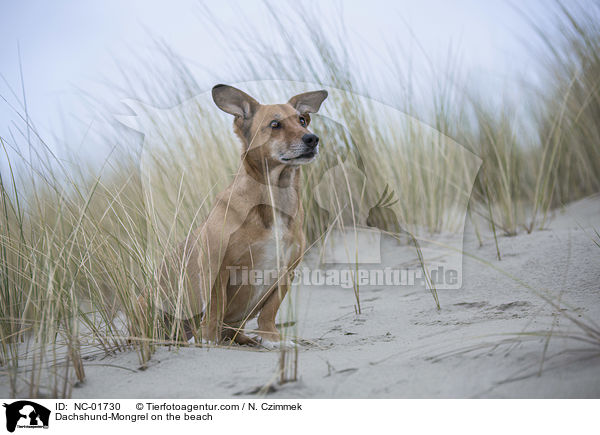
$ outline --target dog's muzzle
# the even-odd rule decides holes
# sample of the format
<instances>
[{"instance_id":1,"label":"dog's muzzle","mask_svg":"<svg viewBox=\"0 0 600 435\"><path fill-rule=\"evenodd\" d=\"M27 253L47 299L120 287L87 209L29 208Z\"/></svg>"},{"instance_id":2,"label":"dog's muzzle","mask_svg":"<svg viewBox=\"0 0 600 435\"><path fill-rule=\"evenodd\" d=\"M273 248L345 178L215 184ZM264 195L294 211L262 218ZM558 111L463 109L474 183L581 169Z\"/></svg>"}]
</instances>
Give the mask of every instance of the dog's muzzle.
<instances>
[{"instance_id":1,"label":"dog's muzzle","mask_svg":"<svg viewBox=\"0 0 600 435\"><path fill-rule=\"evenodd\" d=\"M282 157L281 160L285 162L294 163L307 163L311 161L318 155L319 149L318 150L319 139L317 135L310 133L308 133L303 135L301 139L302 143L304 149L298 154L292 157Z\"/></svg>"},{"instance_id":2,"label":"dog's muzzle","mask_svg":"<svg viewBox=\"0 0 600 435\"><path fill-rule=\"evenodd\" d=\"M302 153L297 155L293 157L282 157L281 160L287 163L307 163L313 160L317 156L319 151L318 146L317 147L305 149Z\"/></svg>"}]
</instances>

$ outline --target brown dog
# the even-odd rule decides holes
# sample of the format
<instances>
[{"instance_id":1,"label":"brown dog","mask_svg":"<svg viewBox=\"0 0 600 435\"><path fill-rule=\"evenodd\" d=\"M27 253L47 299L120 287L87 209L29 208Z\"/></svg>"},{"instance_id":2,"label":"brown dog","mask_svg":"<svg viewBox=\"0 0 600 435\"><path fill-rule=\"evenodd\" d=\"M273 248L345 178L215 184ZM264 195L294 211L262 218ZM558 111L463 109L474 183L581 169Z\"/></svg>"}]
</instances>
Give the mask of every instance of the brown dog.
<instances>
[{"instance_id":1,"label":"brown dog","mask_svg":"<svg viewBox=\"0 0 600 435\"><path fill-rule=\"evenodd\" d=\"M217 196L214 206L203 225L190 235L182 246L178 257L183 260L183 292L189 304L201 318L200 326L202 341L217 343L227 337L242 345L260 342L263 346L271 348L280 344L281 337L275 325L276 314L289 288L289 277L301 260L305 249L305 238L303 232L304 213L300 196L302 190L300 166L312 162L318 154L319 138L308 130L310 114L318 111L327 94L325 90L304 93L293 97L286 104L262 105L246 93L227 85L217 85L212 89L213 100L220 109L234 116L234 130L242 143L242 155L240 168L231 185ZM258 337L256 341L242 333L245 323L258 315ZM231 280L232 274L243 270L253 271L250 275L261 279L259 283ZM175 273L167 273L168 267L162 266L161 287L172 285Z\"/></svg>"}]
</instances>

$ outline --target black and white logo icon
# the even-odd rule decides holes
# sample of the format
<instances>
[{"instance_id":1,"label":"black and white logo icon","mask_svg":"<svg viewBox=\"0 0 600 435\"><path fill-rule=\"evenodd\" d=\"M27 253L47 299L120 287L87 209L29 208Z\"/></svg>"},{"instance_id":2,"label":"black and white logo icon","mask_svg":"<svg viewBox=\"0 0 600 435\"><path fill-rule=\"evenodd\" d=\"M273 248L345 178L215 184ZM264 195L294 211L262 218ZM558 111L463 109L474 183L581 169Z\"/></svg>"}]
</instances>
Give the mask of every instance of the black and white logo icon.
<instances>
[{"instance_id":1,"label":"black and white logo icon","mask_svg":"<svg viewBox=\"0 0 600 435\"><path fill-rule=\"evenodd\" d=\"M50 415L51 411L43 406L31 401L22 400L7 404L2 404L6 409L6 428L10 433L14 432L16 428L48 428Z\"/></svg>"}]
</instances>

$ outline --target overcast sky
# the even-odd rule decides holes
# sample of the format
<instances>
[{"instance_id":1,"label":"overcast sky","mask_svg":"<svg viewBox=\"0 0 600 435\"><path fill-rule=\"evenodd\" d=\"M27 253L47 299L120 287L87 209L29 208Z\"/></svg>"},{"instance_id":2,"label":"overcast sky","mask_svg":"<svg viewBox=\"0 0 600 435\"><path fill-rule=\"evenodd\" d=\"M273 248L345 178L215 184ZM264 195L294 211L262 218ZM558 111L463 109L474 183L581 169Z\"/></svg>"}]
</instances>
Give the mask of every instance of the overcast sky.
<instances>
[{"instance_id":1,"label":"overcast sky","mask_svg":"<svg viewBox=\"0 0 600 435\"><path fill-rule=\"evenodd\" d=\"M76 143L86 128L76 118L80 109L81 89L94 93L99 91L97 84L100 79L116 80L118 65L125 64L133 52L149 47L149 33L163 39L188 62L199 82L208 90L213 82L229 82L229 72L223 67L231 56L245 56L243 52L233 53L225 49L224 41L199 19L202 9L197 1L116 1L22 0L2 3L0 7L0 73L21 98L18 46L20 51L29 114L42 134L57 133L63 129L62 118ZM450 45L460 48L463 60L461 67L481 77L490 77L490 85L499 78L505 84L532 67L534 63L521 40L533 39L533 31L511 3L498 0L363 1L344 1L343 19L352 37L371 48L374 62L385 62L377 51L391 38L411 44L418 42L424 52L434 58L447 51ZM253 1L233 2L220 0L204 2L226 31L232 31L250 21L260 29L266 15L265 4ZM331 15L339 12L339 4L332 2L305 2L296 0L288 6L303 9L318 8L323 21L314 25L325 25ZM16 118L6 104L0 100L0 136L7 138L8 128ZM526 9L535 15L543 15L549 3L545 1L529 1ZM0 95L13 104L18 103L3 80L0 84ZM280 0L276 5L279 11L286 8Z\"/></svg>"}]
</instances>

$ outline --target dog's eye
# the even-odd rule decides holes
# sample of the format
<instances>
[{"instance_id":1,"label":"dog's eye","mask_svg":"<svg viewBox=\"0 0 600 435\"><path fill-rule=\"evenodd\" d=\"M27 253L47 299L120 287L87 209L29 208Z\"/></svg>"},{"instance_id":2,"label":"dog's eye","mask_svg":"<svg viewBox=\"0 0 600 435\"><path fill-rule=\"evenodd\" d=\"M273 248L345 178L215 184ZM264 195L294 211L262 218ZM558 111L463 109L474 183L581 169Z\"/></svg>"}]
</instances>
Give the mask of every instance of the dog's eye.
<instances>
[{"instance_id":1,"label":"dog's eye","mask_svg":"<svg viewBox=\"0 0 600 435\"><path fill-rule=\"evenodd\" d=\"M306 120L304 117L300 117L299 120L299 121L301 125L301 126L305 127L307 125Z\"/></svg>"},{"instance_id":2,"label":"dog's eye","mask_svg":"<svg viewBox=\"0 0 600 435\"><path fill-rule=\"evenodd\" d=\"M270 126L271 128L276 129L280 127L281 125L279 121L273 120L272 122L271 120Z\"/></svg>"}]
</instances>

